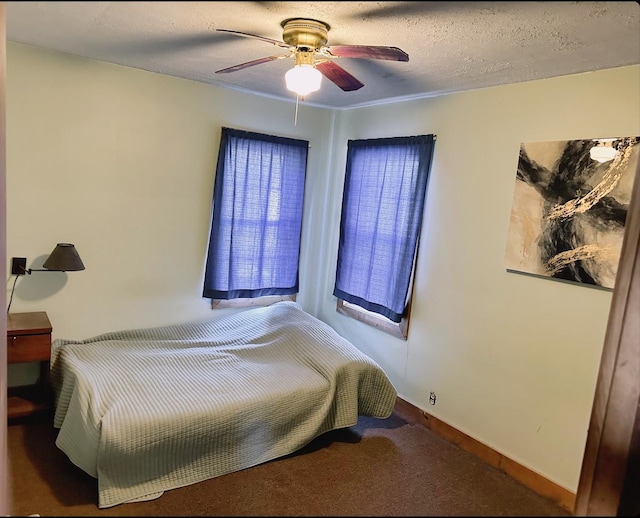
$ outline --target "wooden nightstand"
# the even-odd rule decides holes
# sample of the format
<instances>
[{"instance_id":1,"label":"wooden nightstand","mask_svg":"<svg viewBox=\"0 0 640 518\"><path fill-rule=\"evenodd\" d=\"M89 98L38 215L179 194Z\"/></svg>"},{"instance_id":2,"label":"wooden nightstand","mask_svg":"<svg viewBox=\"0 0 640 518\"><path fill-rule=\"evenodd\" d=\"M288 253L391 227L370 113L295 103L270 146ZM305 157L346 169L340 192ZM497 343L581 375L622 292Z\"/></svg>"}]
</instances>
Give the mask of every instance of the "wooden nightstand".
<instances>
[{"instance_id":1,"label":"wooden nightstand","mask_svg":"<svg viewBox=\"0 0 640 518\"><path fill-rule=\"evenodd\" d=\"M51 399L48 379L49 375L49 365L51 350L51 339L52 327L46 312L30 312L26 313L8 313L7 318L7 361L9 363L40 362L40 376L35 384L8 388L7 415L9 419L31 415L51 408Z\"/></svg>"}]
</instances>

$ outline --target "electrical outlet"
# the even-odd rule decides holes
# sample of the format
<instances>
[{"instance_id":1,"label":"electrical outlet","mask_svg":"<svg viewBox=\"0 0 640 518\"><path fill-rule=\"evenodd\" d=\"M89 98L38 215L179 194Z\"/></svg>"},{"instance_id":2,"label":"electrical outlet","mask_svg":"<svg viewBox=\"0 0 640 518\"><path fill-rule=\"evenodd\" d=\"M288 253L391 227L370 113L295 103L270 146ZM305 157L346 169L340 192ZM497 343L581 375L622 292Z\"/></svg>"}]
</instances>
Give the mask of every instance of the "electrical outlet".
<instances>
[{"instance_id":1,"label":"electrical outlet","mask_svg":"<svg viewBox=\"0 0 640 518\"><path fill-rule=\"evenodd\" d=\"M436 396L435 392L431 391L429 395L429 402L431 405L435 405L436 403Z\"/></svg>"},{"instance_id":2,"label":"electrical outlet","mask_svg":"<svg viewBox=\"0 0 640 518\"><path fill-rule=\"evenodd\" d=\"M25 275L26 271L26 258L12 257L11 275Z\"/></svg>"}]
</instances>

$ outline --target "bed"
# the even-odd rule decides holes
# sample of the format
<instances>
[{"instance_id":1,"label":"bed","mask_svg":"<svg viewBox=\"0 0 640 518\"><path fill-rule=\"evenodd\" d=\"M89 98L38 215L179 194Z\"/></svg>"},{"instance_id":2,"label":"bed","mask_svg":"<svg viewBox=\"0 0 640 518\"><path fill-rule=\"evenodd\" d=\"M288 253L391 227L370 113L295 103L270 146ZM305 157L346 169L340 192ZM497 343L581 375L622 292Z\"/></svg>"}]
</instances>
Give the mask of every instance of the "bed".
<instances>
[{"instance_id":1,"label":"bed","mask_svg":"<svg viewBox=\"0 0 640 518\"><path fill-rule=\"evenodd\" d=\"M55 399L54 426L59 429L55 443L73 463L98 481L98 508L157 498L162 492L261 464L295 452L326 431L356 425L359 415L384 419L391 415L398 393L379 365L324 323L304 311L297 303L288 301L197 322L107 333L83 341L57 339L52 343L51 378Z\"/></svg>"}]
</instances>

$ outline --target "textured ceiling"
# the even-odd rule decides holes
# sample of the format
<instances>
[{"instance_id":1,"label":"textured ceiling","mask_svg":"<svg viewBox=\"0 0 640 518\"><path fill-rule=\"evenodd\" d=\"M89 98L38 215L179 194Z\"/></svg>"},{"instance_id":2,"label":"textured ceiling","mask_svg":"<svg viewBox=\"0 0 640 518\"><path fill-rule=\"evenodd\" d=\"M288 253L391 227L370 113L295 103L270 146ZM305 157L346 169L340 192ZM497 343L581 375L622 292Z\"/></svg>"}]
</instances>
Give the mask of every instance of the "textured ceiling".
<instances>
[{"instance_id":1,"label":"textured ceiling","mask_svg":"<svg viewBox=\"0 0 640 518\"><path fill-rule=\"evenodd\" d=\"M206 2L20 2L5 2L7 40L117 64L294 101L296 96L285 88L284 73L294 65L293 59L279 59L227 74L216 74L215 70L273 55L286 54L286 50L261 40L216 31L219 27L282 41L282 20L294 17L319 19L329 24L328 45L378 45L398 47L410 55L408 62L339 58L336 62L366 85L358 90L346 93L325 78L320 90L307 96L305 103L334 108L368 105L392 100L428 96L636 64L640 64L640 6L636 1L614 2Z\"/></svg>"}]
</instances>

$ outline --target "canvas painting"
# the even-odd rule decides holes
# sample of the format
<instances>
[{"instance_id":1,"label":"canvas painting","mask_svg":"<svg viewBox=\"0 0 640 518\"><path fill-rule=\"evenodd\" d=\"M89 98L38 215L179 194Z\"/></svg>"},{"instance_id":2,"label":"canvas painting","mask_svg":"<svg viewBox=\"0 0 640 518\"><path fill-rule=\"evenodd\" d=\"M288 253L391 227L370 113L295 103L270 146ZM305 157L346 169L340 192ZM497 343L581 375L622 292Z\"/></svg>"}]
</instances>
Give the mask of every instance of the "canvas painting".
<instances>
[{"instance_id":1,"label":"canvas painting","mask_svg":"<svg viewBox=\"0 0 640 518\"><path fill-rule=\"evenodd\" d=\"M624 234L625 223L637 167L640 137L618 137L612 138L522 143L520 147L505 256L505 266L508 270L610 289L614 287Z\"/></svg>"}]
</instances>

